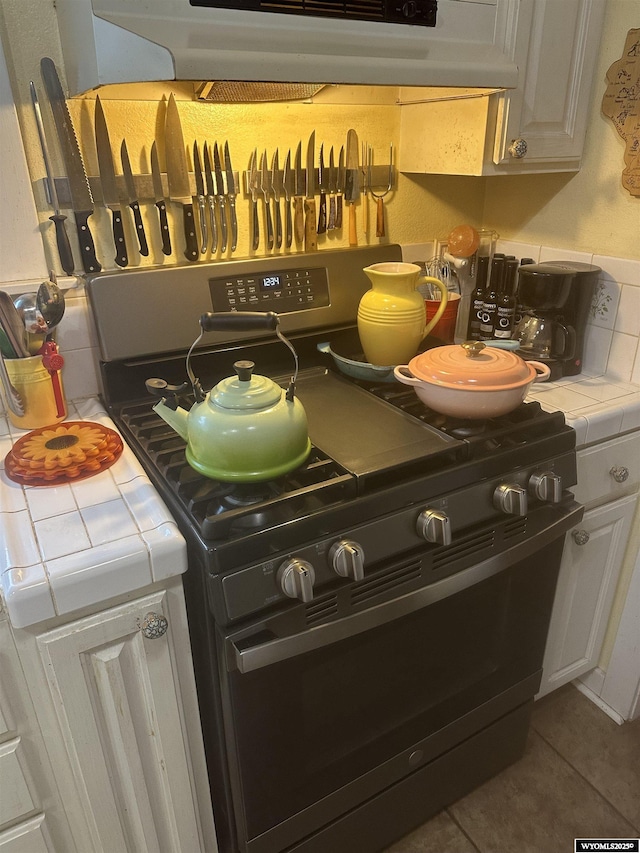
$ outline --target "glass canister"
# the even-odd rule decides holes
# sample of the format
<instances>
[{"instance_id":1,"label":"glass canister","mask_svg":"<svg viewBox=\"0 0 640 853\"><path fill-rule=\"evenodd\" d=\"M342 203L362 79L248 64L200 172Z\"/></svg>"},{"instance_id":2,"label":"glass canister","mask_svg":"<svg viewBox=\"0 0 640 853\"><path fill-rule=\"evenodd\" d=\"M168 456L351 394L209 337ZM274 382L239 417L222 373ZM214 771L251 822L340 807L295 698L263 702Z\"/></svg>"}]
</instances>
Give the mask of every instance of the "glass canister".
<instances>
[{"instance_id":1,"label":"glass canister","mask_svg":"<svg viewBox=\"0 0 640 853\"><path fill-rule=\"evenodd\" d=\"M65 419L67 414L60 370L46 367L42 355L32 357L13 359L4 359L8 375L12 384L20 396L25 414L19 418L7 405L7 412L10 422L17 428L29 430L61 422Z\"/></svg>"}]
</instances>

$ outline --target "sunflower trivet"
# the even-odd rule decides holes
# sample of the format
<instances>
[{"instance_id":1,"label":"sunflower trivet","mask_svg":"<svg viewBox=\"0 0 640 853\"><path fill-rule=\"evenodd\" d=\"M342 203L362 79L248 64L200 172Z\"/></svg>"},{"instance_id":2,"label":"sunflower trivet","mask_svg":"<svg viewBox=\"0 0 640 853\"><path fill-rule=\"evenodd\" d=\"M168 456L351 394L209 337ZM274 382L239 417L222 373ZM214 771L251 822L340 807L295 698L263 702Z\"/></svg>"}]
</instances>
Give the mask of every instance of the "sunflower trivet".
<instances>
[{"instance_id":1,"label":"sunflower trivet","mask_svg":"<svg viewBox=\"0 0 640 853\"><path fill-rule=\"evenodd\" d=\"M119 458L123 449L122 439L115 431L96 423L83 421L79 422L74 421L43 427L32 431L18 440L5 458L5 470L8 477L15 482L25 485L43 486L54 485L86 478L107 469Z\"/></svg>"}]
</instances>

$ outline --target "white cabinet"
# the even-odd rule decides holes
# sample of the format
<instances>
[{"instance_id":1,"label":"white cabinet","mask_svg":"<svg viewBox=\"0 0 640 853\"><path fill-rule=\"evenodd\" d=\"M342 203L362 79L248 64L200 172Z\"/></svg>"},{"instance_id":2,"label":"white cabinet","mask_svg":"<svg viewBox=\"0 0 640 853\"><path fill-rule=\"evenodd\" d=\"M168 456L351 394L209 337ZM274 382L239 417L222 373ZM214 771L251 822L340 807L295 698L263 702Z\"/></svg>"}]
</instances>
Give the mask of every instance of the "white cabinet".
<instances>
[{"instance_id":1,"label":"white cabinet","mask_svg":"<svg viewBox=\"0 0 640 853\"><path fill-rule=\"evenodd\" d=\"M22 663L26 668L40 726L48 745L60 794L66 806L76 846L83 853L141 851L180 853L217 850L197 705L182 589L179 583L92 615L30 635L26 629L17 632Z\"/></svg>"},{"instance_id":2,"label":"white cabinet","mask_svg":"<svg viewBox=\"0 0 640 853\"><path fill-rule=\"evenodd\" d=\"M521 72L518 86L514 89L491 93L474 90L444 93L433 90L423 92L425 103L404 103L401 109L401 131L398 167L403 172L478 175L514 174L574 170L579 169L589 111L589 104L604 16L604 0L522 0L507 27L507 44ZM400 101L419 100L419 93L403 90Z\"/></svg>"}]
</instances>

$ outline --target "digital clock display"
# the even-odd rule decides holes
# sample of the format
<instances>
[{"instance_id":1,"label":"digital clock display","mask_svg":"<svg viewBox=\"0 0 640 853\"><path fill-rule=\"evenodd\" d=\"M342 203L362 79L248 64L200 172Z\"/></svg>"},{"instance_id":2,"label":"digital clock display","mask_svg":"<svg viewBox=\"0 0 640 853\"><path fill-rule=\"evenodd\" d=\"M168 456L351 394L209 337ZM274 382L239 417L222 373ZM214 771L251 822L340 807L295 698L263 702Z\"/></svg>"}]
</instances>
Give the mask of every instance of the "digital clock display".
<instances>
[{"instance_id":1,"label":"digital clock display","mask_svg":"<svg viewBox=\"0 0 640 853\"><path fill-rule=\"evenodd\" d=\"M277 288L281 286L281 279L279 275L272 275L268 276L265 276L262 281L262 285L263 289L270 289Z\"/></svg>"}]
</instances>

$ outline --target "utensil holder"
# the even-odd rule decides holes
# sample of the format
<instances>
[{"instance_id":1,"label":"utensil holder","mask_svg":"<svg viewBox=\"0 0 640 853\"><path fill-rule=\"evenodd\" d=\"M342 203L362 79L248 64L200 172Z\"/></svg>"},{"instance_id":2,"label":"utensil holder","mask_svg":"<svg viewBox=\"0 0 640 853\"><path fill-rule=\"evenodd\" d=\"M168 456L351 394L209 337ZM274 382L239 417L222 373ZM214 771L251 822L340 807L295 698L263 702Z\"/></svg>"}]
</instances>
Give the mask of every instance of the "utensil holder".
<instances>
[{"instance_id":1,"label":"utensil holder","mask_svg":"<svg viewBox=\"0 0 640 853\"><path fill-rule=\"evenodd\" d=\"M67 414L60 371L55 371L53 376L44 365L42 355L32 357L15 359L4 359L8 375L23 403L24 415L18 418L7 406L7 414L12 425L21 429L31 430L63 421ZM54 381L58 381L58 394L55 390Z\"/></svg>"}]
</instances>

